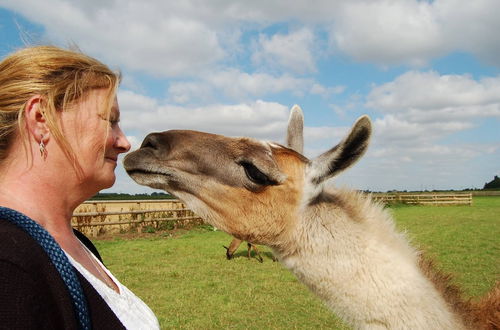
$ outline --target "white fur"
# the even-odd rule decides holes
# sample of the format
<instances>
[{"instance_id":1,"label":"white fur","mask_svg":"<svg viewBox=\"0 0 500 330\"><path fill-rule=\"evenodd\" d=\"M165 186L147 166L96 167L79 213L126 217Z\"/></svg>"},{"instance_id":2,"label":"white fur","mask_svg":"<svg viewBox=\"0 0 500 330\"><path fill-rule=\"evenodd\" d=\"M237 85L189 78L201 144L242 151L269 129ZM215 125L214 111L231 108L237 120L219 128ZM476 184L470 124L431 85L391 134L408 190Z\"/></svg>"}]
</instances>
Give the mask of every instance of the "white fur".
<instances>
[{"instance_id":1,"label":"white fur","mask_svg":"<svg viewBox=\"0 0 500 330\"><path fill-rule=\"evenodd\" d=\"M316 294L337 314L357 329L463 329L464 327L453 315L442 298L433 285L421 272L417 264L417 252L409 244L403 234L397 232L390 214L379 206L353 192L334 191L333 194L348 194L360 203L356 214L360 215L360 219L353 219L340 207L333 204L321 204L303 207L298 222L292 241L296 242L290 250L295 252L289 255L284 251L278 251L279 259L305 284Z\"/></svg>"}]
</instances>

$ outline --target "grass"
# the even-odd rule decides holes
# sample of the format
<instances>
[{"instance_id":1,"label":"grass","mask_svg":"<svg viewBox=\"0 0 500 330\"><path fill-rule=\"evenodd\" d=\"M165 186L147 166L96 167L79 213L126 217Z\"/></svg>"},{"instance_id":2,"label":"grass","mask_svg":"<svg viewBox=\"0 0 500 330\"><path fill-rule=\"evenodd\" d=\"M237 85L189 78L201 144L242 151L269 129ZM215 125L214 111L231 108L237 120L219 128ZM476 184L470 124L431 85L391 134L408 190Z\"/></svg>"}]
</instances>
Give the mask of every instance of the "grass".
<instances>
[{"instance_id":1,"label":"grass","mask_svg":"<svg viewBox=\"0 0 500 330\"><path fill-rule=\"evenodd\" d=\"M500 277L500 196L473 197L473 206L398 206L391 208L400 229L407 231L414 244L424 250L433 258L437 260L442 269L454 275L456 283L460 285L467 296L472 297L479 296L487 292Z\"/></svg>"},{"instance_id":2,"label":"grass","mask_svg":"<svg viewBox=\"0 0 500 330\"><path fill-rule=\"evenodd\" d=\"M153 310L159 319L162 328L205 329L269 329L298 328L305 329L330 328L342 329L342 324L286 270L279 263L271 261L269 249L263 248L264 263L260 263L254 258L248 260L243 245L231 261L225 260L225 251L222 246L230 243L231 237L224 233L193 230L174 239L162 239L159 235L149 239L98 241L96 243L107 265L119 279L145 301Z\"/></svg>"},{"instance_id":3,"label":"grass","mask_svg":"<svg viewBox=\"0 0 500 330\"><path fill-rule=\"evenodd\" d=\"M314 296L278 263L272 262L269 250L262 246L265 262L260 264L255 258L247 259L243 244L236 254L236 258L230 261L225 259L225 251L221 246L230 243L231 237L221 232L196 229L181 234L172 239L168 233L143 234L138 239L125 239L118 237L111 240L98 240L94 241L108 266L117 277L151 307L159 319L162 328L209 329L348 329L345 325L327 310L318 299ZM488 291L499 277L500 197L475 197L473 206L440 207L424 206L397 206L391 207L399 228L406 231L415 244L424 248L446 270L455 274L457 283L463 287L467 295L473 297L481 295Z\"/></svg>"}]
</instances>

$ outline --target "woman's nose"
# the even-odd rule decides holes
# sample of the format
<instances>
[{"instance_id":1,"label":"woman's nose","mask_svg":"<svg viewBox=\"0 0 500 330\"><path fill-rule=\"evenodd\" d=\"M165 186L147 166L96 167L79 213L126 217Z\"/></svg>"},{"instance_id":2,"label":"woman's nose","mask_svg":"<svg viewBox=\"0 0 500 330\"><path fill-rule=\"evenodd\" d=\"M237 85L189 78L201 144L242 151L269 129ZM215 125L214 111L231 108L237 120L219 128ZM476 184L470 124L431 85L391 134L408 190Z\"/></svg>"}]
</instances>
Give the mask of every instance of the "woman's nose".
<instances>
[{"instance_id":1,"label":"woman's nose","mask_svg":"<svg viewBox=\"0 0 500 330\"><path fill-rule=\"evenodd\" d=\"M131 145L130 143L123 132L119 127L118 129L118 134L116 138L114 146L121 151L119 152L122 153L130 151Z\"/></svg>"}]
</instances>

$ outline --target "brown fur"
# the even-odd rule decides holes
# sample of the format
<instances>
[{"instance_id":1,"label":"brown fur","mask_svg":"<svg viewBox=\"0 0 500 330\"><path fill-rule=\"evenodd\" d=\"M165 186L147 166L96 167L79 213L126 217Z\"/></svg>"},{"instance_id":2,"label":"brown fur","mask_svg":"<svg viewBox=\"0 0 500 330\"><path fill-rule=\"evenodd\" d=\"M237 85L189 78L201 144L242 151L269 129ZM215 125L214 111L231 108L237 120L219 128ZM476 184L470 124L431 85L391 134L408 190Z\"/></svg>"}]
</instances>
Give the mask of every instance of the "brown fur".
<instances>
[{"instance_id":1,"label":"brown fur","mask_svg":"<svg viewBox=\"0 0 500 330\"><path fill-rule=\"evenodd\" d=\"M421 254L419 260L419 267L427 278L433 283L435 287L441 294L454 313L462 319L467 328L481 330L487 330L500 329L500 282L498 282L493 290L479 301L465 300L461 289L452 283L452 276L438 269L433 260Z\"/></svg>"},{"instance_id":2,"label":"brown fur","mask_svg":"<svg viewBox=\"0 0 500 330\"><path fill-rule=\"evenodd\" d=\"M472 303L472 309L471 309L473 317L472 319L473 323L478 329L483 330L496 330L500 329L500 282L497 282L493 290L492 290L485 296L481 300Z\"/></svg>"},{"instance_id":3,"label":"brown fur","mask_svg":"<svg viewBox=\"0 0 500 330\"><path fill-rule=\"evenodd\" d=\"M297 157L298 153L286 148L278 147L272 149L274 159L281 172L287 175L286 181L279 185L267 187L261 191L253 192L241 187L232 187L220 185L214 182L199 194L201 200L215 213L214 217L222 219L232 219L232 221L222 221L218 228L230 233L236 238L258 244L270 245L281 244L280 239L286 238L286 232L292 231L294 224L289 222L295 218L295 214L301 199L303 186L303 175L305 164L302 157ZM263 213L269 214L266 218L261 217ZM230 196L222 201L221 196ZM218 223L217 219L213 219Z\"/></svg>"}]
</instances>

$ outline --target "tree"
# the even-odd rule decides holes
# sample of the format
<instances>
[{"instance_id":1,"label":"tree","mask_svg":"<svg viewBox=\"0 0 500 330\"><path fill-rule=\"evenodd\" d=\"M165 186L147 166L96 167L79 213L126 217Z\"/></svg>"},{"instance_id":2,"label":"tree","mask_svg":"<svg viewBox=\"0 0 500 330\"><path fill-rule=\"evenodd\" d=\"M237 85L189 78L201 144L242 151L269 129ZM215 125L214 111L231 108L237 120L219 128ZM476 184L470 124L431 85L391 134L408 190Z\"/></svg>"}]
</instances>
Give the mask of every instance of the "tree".
<instances>
[{"instance_id":1,"label":"tree","mask_svg":"<svg viewBox=\"0 0 500 330\"><path fill-rule=\"evenodd\" d=\"M484 189L500 189L500 179L499 177L495 175L494 179L490 182L486 183L485 184L483 188Z\"/></svg>"}]
</instances>

